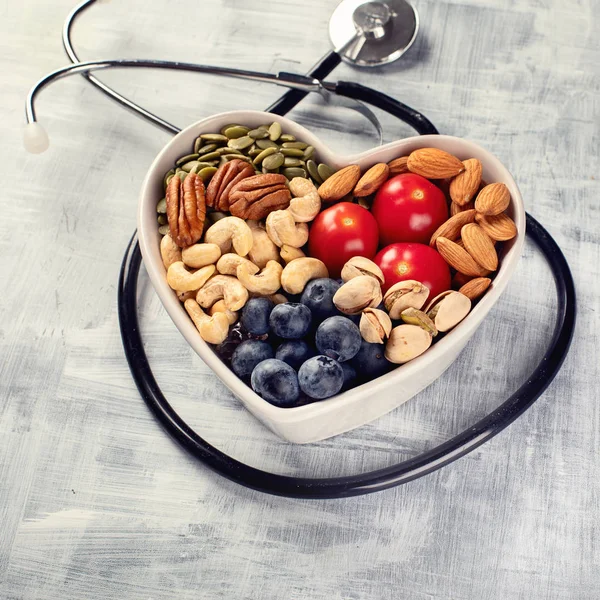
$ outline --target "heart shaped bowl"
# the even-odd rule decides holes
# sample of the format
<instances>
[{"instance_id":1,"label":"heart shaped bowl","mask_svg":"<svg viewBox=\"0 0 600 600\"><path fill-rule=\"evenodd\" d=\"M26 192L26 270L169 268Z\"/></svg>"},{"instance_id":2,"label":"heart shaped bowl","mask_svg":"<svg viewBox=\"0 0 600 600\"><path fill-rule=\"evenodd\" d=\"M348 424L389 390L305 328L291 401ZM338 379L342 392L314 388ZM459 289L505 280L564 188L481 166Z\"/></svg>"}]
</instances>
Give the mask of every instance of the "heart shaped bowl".
<instances>
[{"instance_id":1,"label":"heart shaped bowl","mask_svg":"<svg viewBox=\"0 0 600 600\"><path fill-rule=\"evenodd\" d=\"M525 236L525 213L520 192L510 173L497 158L475 143L456 137L440 135L417 136L400 140L354 155L337 155L324 145L314 134L289 119L259 111L232 111L215 115L193 124L174 137L157 156L148 170L141 189L138 214L138 235L144 262L151 281L162 303L175 324L192 348L255 417L281 437L294 443L307 443L322 440L350 430L372 421L404 403L442 375L459 354L505 289L520 257ZM159 248L160 238L156 216L156 203L163 195L163 177L179 157L188 153L199 133L217 132L227 123L240 123L254 127L273 121L280 122L284 131L314 146L320 161L338 169L350 164L358 164L363 171L375 163L386 162L422 147L435 147L450 152L462 160L476 157L483 165L483 180L490 182L503 182L509 189L512 200L508 213L515 222L518 232L516 238L504 244L500 257L501 265L490 288L465 319L447 335L419 357L378 378L329 399L293 408L279 408L265 401L235 375L201 338L183 306L167 283Z\"/></svg>"}]
</instances>

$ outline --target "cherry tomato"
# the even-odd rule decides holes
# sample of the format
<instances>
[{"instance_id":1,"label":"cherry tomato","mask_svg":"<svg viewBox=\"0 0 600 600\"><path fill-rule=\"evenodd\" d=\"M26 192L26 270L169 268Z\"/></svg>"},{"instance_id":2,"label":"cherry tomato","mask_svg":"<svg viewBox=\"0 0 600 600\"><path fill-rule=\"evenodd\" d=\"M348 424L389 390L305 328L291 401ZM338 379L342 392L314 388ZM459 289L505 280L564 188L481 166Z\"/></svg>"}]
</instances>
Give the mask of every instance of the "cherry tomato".
<instances>
[{"instance_id":1,"label":"cherry tomato","mask_svg":"<svg viewBox=\"0 0 600 600\"><path fill-rule=\"evenodd\" d=\"M445 196L441 190L428 180L419 175L411 173L404 173L391 178L383 184L376 194L372 208L372 212L378 224L381 244L386 245L396 242L415 242L427 244L435 230L448 219L448 210Z\"/></svg>"},{"instance_id":2,"label":"cherry tomato","mask_svg":"<svg viewBox=\"0 0 600 600\"><path fill-rule=\"evenodd\" d=\"M317 258L324 262L329 271L330 277L335 278L339 277L342 268L349 258L359 255L371 259L376 255L378 244L378 229L376 220L370 212L358 205L347 202L341 202L319 213L311 226L309 238L309 253L311 257Z\"/></svg>"},{"instance_id":3,"label":"cherry tomato","mask_svg":"<svg viewBox=\"0 0 600 600\"><path fill-rule=\"evenodd\" d=\"M374 261L381 269L385 278L385 283L382 287L384 292L397 282L407 280L418 280L430 289L429 301L445 290L450 289L451 281L450 269L439 253L428 245L416 243L396 243L383 248L376 256Z\"/></svg>"}]
</instances>

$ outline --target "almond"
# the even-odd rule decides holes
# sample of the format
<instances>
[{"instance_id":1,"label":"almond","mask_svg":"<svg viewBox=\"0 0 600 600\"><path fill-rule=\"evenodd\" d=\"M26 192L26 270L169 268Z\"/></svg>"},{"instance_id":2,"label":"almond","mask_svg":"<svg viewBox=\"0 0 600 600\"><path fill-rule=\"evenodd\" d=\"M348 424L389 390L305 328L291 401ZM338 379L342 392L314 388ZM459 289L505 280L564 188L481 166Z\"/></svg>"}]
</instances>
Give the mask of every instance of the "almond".
<instances>
[{"instance_id":1,"label":"almond","mask_svg":"<svg viewBox=\"0 0 600 600\"><path fill-rule=\"evenodd\" d=\"M457 290L464 286L467 283L472 280L474 280L472 276L465 275L464 273L456 272L452 279L452 288Z\"/></svg>"},{"instance_id":2,"label":"almond","mask_svg":"<svg viewBox=\"0 0 600 600\"><path fill-rule=\"evenodd\" d=\"M442 179L455 176L465 170L463 163L456 157L442 150L435 148L423 148L414 151L409 155L407 163L408 169L412 172L430 179Z\"/></svg>"},{"instance_id":3,"label":"almond","mask_svg":"<svg viewBox=\"0 0 600 600\"><path fill-rule=\"evenodd\" d=\"M388 163L389 171L389 175L392 176L409 172L408 165L407 167L408 156L403 156L393 160Z\"/></svg>"},{"instance_id":4,"label":"almond","mask_svg":"<svg viewBox=\"0 0 600 600\"><path fill-rule=\"evenodd\" d=\"M492 183L484 187L477 196L475 203L475 207L478 213L488 216L498 215L507 209L510 203L510 192L504 183Z\"/></svg>"},{"instance_id":5,"label":"almond","mask_svg":"<svg viewBox=\"0 0 600 600\"><path fill-rule=\"evenodd\" d=\"M352 194L356 197L363 197L368 196L376 192L379 188L388 178L390 169L388 165L384 163L378 163L366 171L359 180L354 189Z\"/></svg>"},{"instance_id":6,"label":"almond","mask_svg":"<svg viewBox=\"0 0 600 600\"><path fill-rule=\"evenodd\" d=\"M453 241L457 240L459 238L462 227L467 224L475 221L476 211L473 209L459 212L442 224L433 234L430 240L429 245L434 248L438 237L444 237Z\"/></svg>"},{"instance_id":7,"label":"almond","mask_svg":"<svg viewBox=\"0 0 600 600\"><path fill-rule=\"evenodd\" d=\"M486 291L489 287L491 283L491 279L484 277L479 277L470 280L461 287L458 291L462 294L466 296L472 301L473 301L481 297Z\"/></svg>"},{"instance_id":8,"label":"almond","mask_svg":"<svg viewBox=\"0 0 600 600\"><path fill-rule=\"evenodd\" d=\"M465 169L462 173L458 174L451 182L449 188L449 193L453 202L460 206L468 204L476 195L481 182L482 170L482 166L480 161L476 159L469 159L463 162Z\"/></svg>"},{"instance_id":9,"label":"almond","mask_svg":"<svg viewBox=\"0 0 600 600\"><path fill-rule=\"evenodd\" d=\"M436 242L437 250L449 265L458 271L467 275L478 277L488 273L471 257L468 252L452 241L444 237L439 237Z\"/></svg>"},{"instance_id":10,"label":"almond","mask_svg":"<svg viewBox=\"0 0 600 600\"><path fill-rule=\"evenodd\" d=\"M470 255L474 258L476 262L487 270L494 271L498 268L498 257L494 245L492 241L478 224L474 223L470 223L462 227L461 232L461 238L465 248Z\"/></svg>"},{"instance_id":11,"label":"almond","mask_svg":"<svg viewBox=\"0 0 600 600\"><path fill-rule=\"evenodd\" d=\"M336 172L332 175L318 188L318 193L324 203L331 203L341 199L352 191L360 178L361 171L359 165L349 165Z\"/></svg>"},{"instance_id":12,"label":"almond","mask_svg":"<svg viewBox=\"0 0 600 600\"><path fill-rule=\"evenodd\" d=\"M476 221L487 235L493 240L500 241L506 241L514 238L517 234L517 229L515 224L510 217L503 213L493 216L487 216L480 214L476 214Z\"/></svg>"},{"instance_id":13,"label":"almond","mask_svg":"<svg viewBox=\"0 0 600 600\"><path fill-rule=\"evenodd\" d=\"M470 202L462 206L459 205L454 202L451 202L450 207L450 215L453 216L460 212L468 210L474 209L474 202Z\"/></svg>"}]
</instances>

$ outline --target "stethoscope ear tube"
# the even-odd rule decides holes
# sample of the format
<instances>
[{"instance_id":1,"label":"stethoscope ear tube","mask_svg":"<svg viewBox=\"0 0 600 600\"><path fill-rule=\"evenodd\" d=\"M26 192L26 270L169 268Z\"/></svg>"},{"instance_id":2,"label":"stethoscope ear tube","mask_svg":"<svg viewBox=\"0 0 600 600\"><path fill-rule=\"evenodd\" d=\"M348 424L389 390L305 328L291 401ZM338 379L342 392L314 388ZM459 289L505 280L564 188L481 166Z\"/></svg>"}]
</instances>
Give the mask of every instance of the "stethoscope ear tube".
<instances>
[{"instance_id":1,"label":"stethoscope ear tube","mask_svg":"<svg viewBox=\"0 0 600 600\"><path fill-rule=\"evenodd\" d=\"M137 282L142 259L140 249L134 235L130 242L120 270L118 294L119 321L125 353L133 378L144 401L169 434L189 452L217 473L236 483L265 493L294 498L311 498L315 499L340 498L376 492L414 480L445 466L473 450L500 432L528 409L550 384L559 370L569 349L575 325L576 301L574 284L569 267L559 247L547 231L531 216L527 215L527 235L541 250L554 275L558 300L557 319L552 340L542 359L523 385L492 413L450 440L420 455L389 467L353 476L315 479L280 475L264 471L242 463L218 450L196 433L176 412L162 393L154 377L146 355L137 317Z\"/></svg>"}]
</instances>

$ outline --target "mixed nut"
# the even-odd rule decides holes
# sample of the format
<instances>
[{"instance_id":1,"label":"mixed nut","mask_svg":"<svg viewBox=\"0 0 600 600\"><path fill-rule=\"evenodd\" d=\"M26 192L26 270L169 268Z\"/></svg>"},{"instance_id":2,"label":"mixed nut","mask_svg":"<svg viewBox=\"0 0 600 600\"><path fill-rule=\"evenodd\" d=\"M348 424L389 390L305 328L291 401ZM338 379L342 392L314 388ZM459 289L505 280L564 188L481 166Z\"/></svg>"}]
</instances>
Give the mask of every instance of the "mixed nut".
<instances>
[{"instance_id":1,"label":"mixed nut","mask_svg":"<svg viewBox=\"0 0 600 600\"><path fill-rule=\"evenodd\" d=\"M157 204L161 253L169 286L174 290L202 337L259 395L275 405L288 407L328 397L374 378L423 354L434 342L462 321L491 285L493 274L499 267L499 244L517 235L515 224L505 212L510 206L510 193L503 183L482 184L482 164L475 158L463 160L436 148L424 148L362 171L358 165L349 165L336 172L318 161L313 147L283 132L278 122L254 128L232 123L217 133L202 134L196 139L192 153L179 159L174 169L165 175L165 197ZM428 219L412 219L384 210L391 200L404 211L429 210ZM409 220L414 231L405 232ZM415 263L420 253L427 258Z\"/></svg>"}]
</instances>

